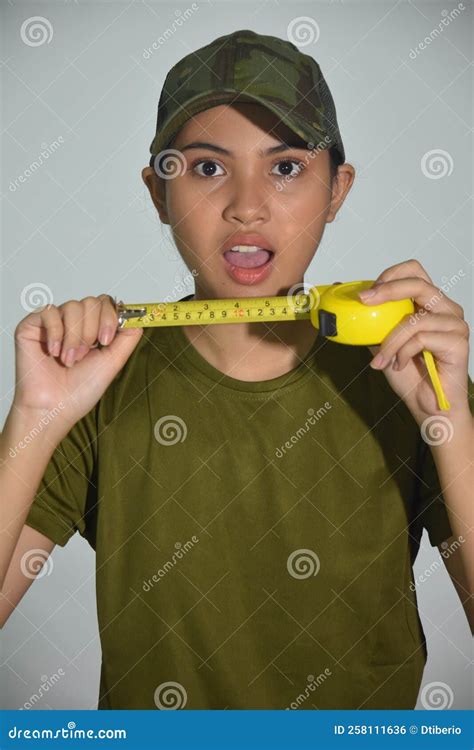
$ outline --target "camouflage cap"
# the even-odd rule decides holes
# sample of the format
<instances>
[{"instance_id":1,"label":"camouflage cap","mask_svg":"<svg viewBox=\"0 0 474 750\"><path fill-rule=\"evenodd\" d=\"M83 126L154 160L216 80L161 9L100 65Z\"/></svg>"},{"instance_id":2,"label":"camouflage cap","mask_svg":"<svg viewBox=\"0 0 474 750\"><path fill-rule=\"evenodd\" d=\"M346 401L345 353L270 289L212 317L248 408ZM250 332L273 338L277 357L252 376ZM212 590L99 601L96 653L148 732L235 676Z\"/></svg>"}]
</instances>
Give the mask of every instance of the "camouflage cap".
<instances>
[{"instance_id":1,"label":"camouflage cap","mask_svg":"<svg viewBox=\"0 0 474 750\"><path fill-rule=\"evenodd\" d=\"M209 44L187 55L175 64L168 73L159 99L156 130L150 149L152 155L158 154L167 148L184 123L199 112L218 105L235 101L247 101L261 104L278 116L282 122L309 144L308 148L324 149L334 145L344 163L345 154L336 116L334 101L319 65L311 56L302 53L293 43L272 36L262 35L250 30L240 30L217 38Z\"/></svg>"}]
</instances>

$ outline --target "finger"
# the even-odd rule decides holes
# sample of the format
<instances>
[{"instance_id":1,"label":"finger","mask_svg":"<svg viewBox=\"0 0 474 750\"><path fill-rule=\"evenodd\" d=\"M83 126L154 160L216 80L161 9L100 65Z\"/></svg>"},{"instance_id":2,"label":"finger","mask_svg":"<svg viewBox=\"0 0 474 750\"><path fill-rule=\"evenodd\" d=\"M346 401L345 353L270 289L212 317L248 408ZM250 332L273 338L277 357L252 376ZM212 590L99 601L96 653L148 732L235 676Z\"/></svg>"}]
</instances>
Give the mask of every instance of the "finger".
<instances>
[{"instance_id":1,"label":"finger","mask_svg":"<svg viewBox=\"0 0 474 750\"><path fill-rule=\"evenodd\" d=\"M432 280L426 270L418 260L414 259L410 259L410 260L399 263L389 267L382 272L377 278L374 283L395 280L401 278L417 276L432 284Z\"/></svg>"},{"instance_id":2,"label":"finger","mask_svg":"<svg viewBox=\"0 0 474 750\"><path fill-rule=\"evenodd\" d=\"M64 335L60 357L61 361L67 366L71 366L74 362L82 339L82 334L84 314L84 308L81 302L75 300L71 300L64 304L61 308L62 317L64 329Z\"/></svg>"},{"instance_id":3,"label":"finger","mask_svg":"<svg viewBox=\"0 0 474 750\"><path fill-rule=\"evenodd\" d=\"M385 302L412 298L418 307L428 312L437 314L448 313L464 320L464 312L462 307L444 295L442 291L420 277L410 277L382 283L377 287L362 291L359 295L364 304L381 304ZM367 292L372 292L368 296Z\"/></svg>"},{"instance_id":4,"label":"finger","mask_svg":"<svg viewBox=\"0 0 474 750\"><path fill-rule=\"evenodd\" d=\"M101 310L102 304L102 300L97 297L92 296L88 296L80 300L84 310L83 319L83 323L81 341L75 360L75 364L82 360L97 339Z\"/></svg>"},{"instance_id":5,"label":"finger","mask_svg":"<svg viewBox=\"0 0 474 750\"><path fill-rule=\"evenodd\" d=\"M59 356L61 348L61 343L64 333L64 328L61 314L58 308L53 305L49 305L47 309L40 313L42 326L44 331L48 353L53 356ZM41 340L44 340L42 335Z\"/></svg>"},{"instance_id":6,"label":"finger","mask_svg":"<svg viewBox=\"0 0 474 750\"><path fill-rule=\"evenodd\" d=\"M48 304L36 310L28 315L20 322L15 330L15 337L22 334L26 326L32 326L35 333L35 339L45 344L48 353L58 357L64 332L61 314L58 308L52 304Z\"/></svg>"},{"instance_id":7,"label":"finger","mask_svg":"<svg viewBox=\"0 0 474 750\"><path fill-rule=\"evenodd\" d=\"M102 301L100 313L100 317L98 337L98 341L105 346L109 344L114 338L118 329L118 315L116 310L116 306L110 295L101 295Z\"/></svg>"},{"instance_id":8,"label":"finger","mask_svg":"<svg viewBox=\"0 0 474 750\"><path fill-rule=\"evenodd\" d=\"M421 317L416 315L406 315L399 324L386 336L381 345L378 353L376 362L372 361L370 364L377 368L384 368L401 349L409 340L418 336L425 332L435 331L440 332L444 335L448 332L453 332L459 336L469 337L469 326L464 322L451 315L438 315L434 316L426 315Z\"/></svg>"},{"instance_id":9,"label":"finger","mask_svg":"<svg viewBox=\"0 0 474 750\"><path fill-rule=\"evenodd\" d=\"M428 350L439 360L446 362L454 362L462 350L462 355L467 357L468 347L465 337L461 335L456 331L443 332L437 331L421 331L412 338L397 352L396 359L393 369L399 371L403 370L409 361L424 350Z\"/></svg>"}]
</instances>

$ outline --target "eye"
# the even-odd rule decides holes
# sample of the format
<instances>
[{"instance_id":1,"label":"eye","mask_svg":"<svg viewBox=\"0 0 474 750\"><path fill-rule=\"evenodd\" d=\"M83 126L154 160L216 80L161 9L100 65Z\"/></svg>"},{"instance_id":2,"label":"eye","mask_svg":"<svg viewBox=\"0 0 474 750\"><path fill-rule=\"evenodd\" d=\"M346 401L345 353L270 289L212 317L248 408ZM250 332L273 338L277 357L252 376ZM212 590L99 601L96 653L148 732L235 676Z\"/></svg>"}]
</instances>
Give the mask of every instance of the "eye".
<instances>
[{"instance_id":1,"label":"eye","mask_svg":"<svg viewBox=\"0 0 474 750\"><path fill-rule=\"evenodd\" d=\"M196 175L204 178L209 177L220 176L224 173L216 174L215 168L221 169L223 168L212 159L202 159L192 164L192 168ZM195 170L199 167L203 166L204 174Z\"/></svg>"},{"instance_id":2,"label":"eye","mask_svg":"<svg viewBox=\"0 0 474 750\"><path fill-rule=\"evenodd\" d=\"M281 160L275 164L274 167L280 167L284 165L284 170L276 173L272 171L273 174L277 174L282 177L285 176L290 176L295 177L302 172L305 168L303 163L297 160ZM296 171L292 172L292 165L295 165L295 170Z\"/></svg>"}]
</instances>

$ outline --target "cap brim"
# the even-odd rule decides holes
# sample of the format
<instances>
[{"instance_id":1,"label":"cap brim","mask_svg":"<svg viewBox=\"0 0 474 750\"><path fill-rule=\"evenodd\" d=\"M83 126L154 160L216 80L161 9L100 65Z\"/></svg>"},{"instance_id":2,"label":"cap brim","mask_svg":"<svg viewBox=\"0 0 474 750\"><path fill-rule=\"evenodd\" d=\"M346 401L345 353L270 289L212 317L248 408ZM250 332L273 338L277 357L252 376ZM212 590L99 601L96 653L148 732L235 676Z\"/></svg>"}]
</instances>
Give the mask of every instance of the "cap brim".
<instances>
[{"instance_id":1,"label":"cap brim","mask_svg":"<svg viewBox=\"0 0 474 750\"><path fill-rule=\"evenodd\" d=\"M200 94L188 100L181 110L168 120L156 135L150 147L150 153L156 155L166 148L182 127L189 119L202 111L219 105L236 101L246 101L260 104L277 116L286 125L301 138L305 141L312 144L311 149L328 138L330 138L324 148L328 148L333 145L338 145L328 135L323 127L315 124L311 125L297 116L290 108L286 111L266 98L236 90L211 90Z\"/></svg>"}]
</instances>

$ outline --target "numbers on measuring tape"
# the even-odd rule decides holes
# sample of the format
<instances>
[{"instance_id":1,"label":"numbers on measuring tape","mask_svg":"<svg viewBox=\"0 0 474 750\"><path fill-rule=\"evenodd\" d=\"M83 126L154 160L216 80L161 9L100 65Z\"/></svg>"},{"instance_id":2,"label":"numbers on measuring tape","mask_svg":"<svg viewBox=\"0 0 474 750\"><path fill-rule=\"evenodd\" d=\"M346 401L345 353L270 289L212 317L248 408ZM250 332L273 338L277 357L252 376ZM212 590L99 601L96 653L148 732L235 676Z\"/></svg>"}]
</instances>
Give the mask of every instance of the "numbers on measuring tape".
<instances>
[{"instance_id":1,"label":"numbers on measuring tape","mask_svg":"<svg viewBox=\"0 0 474 750\"><path fill-rule=\"evenodd\" d=\"M139 317L130 316L135 323L142 326L205 324L211 323L251 321L258 322L284 320L295 320L309 317L309 312L299 299L294 299L290 302L281 297L286 304L279 305L280 298L275 297L267 298L237 299L228 299L212 301L182 301L175 303L152 303L148 304L124 306L125 310L130 307L134 310L139 308L147 313Z\"/></svg>"}]
</instances>

